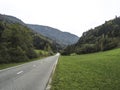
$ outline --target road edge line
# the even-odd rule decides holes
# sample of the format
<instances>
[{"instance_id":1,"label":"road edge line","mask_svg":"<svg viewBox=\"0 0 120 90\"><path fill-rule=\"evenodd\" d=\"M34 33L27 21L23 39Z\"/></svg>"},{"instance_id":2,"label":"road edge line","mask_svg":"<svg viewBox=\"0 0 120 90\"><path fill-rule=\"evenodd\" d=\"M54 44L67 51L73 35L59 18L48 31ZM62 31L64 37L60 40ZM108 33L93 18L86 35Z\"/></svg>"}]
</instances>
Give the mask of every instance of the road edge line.
<instances>
[{"instance_id":1,"label":"road edge line","mask_svg":"<svg viewBox=\"0 0 120 90\"><path fill-rule=\"evenodd\" d=\"M58 63L60 55L59 56L56 61L54 65L53 64L53 68L49 78L45 88L45 90L50 90L51 89L51 85L52 79L56 69L56 67Z\"/></svg>"}]
</instances>

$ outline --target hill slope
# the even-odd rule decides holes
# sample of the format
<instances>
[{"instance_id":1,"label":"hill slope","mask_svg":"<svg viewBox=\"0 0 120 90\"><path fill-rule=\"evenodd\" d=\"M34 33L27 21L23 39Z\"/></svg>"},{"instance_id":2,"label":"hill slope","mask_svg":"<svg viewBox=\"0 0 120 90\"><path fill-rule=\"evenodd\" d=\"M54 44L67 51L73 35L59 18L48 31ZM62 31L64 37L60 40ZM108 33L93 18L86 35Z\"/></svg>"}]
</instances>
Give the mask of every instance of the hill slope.
<instances>
[{"instance_id":1,"label":"hill slope","mask_svg":"<svg viewBox=\"0 0 120 90\"><path fill-rule=\"evenodd\" d=\"M96 53L90 54L79 55L69 56L61 56L54 74L51 87L52 86L51 90L119 90L120 86L120 53L120 49L113 49L115 50L111 50L103 52Z\"/></svg>"},{"instance_id":2,"label":"hill slope","mask_svg":"<svg viewBox=\"0 0 120 90\"><path fill-rule=\"evenodd\" d=\"M34 33L41 34L39 35L46 38L47 36L47 40L48 38L50 42L50 40L55 44L57 45L55 46L59 48L57 49L59 49L68 45L70 45L76 43L78 41L79 37L73 34L67 32L63 32L57 29L51 27L39 25L27 24L25 23L21 20L13 16L5 15L0 14L0 20L5 21L6 23L6 21L10 23L18 23L22 25L26 26L31 29Z\"/></svg>"},{"instance_id":3,"label":"hill slope","mask_svg":"<svg viewBox=\"0 0 120 90\"><path fill-rule=\"evenodd\" d=\"M2 21L10 23L18 23L24 25L26 24L21 20L13 16L5 15L0 14L0 21Z\"/></svg>"},{"instance_id":4,"label":"hill slope","mask_svg":"<svg viewBox=\"0 0 120 90\"><path fill-rule=\"evenodd\" d=\"M45 36L49 38L63 46L64 44L65 46L70 45L76 43L78 41L79 37L75 35L71 34L67 32L63 32L57 29L51 27L39 25L36 25L28 24L28 27L41 34L44 36Z\"/></svg>"},{"instance_id":5,"label":"hill slope","mask_svg":"<svg viewBox=\"0 0 120 90\"><path fill-rule=\"evenodd\" d=\"M107 50L112 49L118 47L120 47L120 17L116 17L115 19L107 21L103 24L97 27L95 27L95 28L83 33L82 38L81 36L77 43L71 46L68 46L63 53L64 54L69 54L74 52L79 54L84 53L89 53L94 52Z\"/></svg>"},{"instance_id":6,"label":"hill slope","mask_svg":"<svg viewBox=\"0 0 120 90\"><path fill-rule=\"evenodd\" d=\"M50 54L54 52L56 52L60 49L61 49L59 45L55 43L51 40L39 34L34 32L26 26L26 24L20 20L12 16L2 15L0 13L0 63L6 63L17 62L21 62L34 58L38 56L35 51L35 49L38 49L48 51L49 53Z\"/></svg>"},{"instance_id":7,"label":"hill slope","mask_svg":"<svg viewBox=\"0 0 120 90\"><path fill-rule=\"evenodd\" d=\"M0 63L4 63L19 62L27 61L27 60L37 57L37 55L34 51L34 47L33 46L31 34L30 30L26 27L22 25L16 23L12 24L14 23L9 23L4 21L0 21Z\"/></svg>"},{"instance_id":8,"label":"hill slope","mask_svg":"<svg viewBox=\"0 0 120 90\"><path fill-rule=\"evenodd\" d=\"M33 44L36 49L42 49L43 50L50 47L48 47L49 45L52 50L53 51L55 52L60 50L63 48L61 46L52 40L42 35L41 34L34 31L30 28L29 29L32 33L33 40ZM10 24L19 24L27 28L27 24L26 24L21 20L13 16L5 15L0 14L0 21L9 23Z\"/></svg>"}]
</instances>

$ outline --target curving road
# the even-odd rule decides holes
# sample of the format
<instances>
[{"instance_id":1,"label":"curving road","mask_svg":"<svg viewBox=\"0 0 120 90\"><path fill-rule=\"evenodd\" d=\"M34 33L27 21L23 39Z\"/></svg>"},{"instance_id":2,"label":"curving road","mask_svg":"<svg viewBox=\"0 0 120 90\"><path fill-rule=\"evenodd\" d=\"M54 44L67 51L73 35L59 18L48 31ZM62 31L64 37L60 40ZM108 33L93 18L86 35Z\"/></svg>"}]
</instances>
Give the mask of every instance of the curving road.
<instances>
[{"instance_id":1,"label":"curving road","mask_svg":"<svg viewBox=\"0 0 120 90\"><path fill-rule=\"evenodd\" d=\"M60 55L59 53L53 56L51 56L47 58L36 61L35 61L21 65L14 67L6 69L0 71L0 90L45 90L46 86L46 85L48 82L49 78L56 63L57 62Z\"/></svg>"}]
</instances>

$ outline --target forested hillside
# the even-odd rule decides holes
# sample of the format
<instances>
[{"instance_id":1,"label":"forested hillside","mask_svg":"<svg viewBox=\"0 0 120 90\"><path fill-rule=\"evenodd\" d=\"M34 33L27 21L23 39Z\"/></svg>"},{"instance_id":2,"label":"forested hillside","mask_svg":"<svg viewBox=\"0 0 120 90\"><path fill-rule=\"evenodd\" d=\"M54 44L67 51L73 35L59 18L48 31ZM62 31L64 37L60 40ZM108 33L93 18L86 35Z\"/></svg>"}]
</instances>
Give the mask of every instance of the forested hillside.
<instances>
[{"instance_id":1,"label":"forested hillside","mask_svg":"<svg viewBox=\"0 0 120 90\"><path fill-rule=\"evenodd\" d=\"M36 49L38 50L42 50L46 51L50 54L53 54L51 53L56 52L62 48L56 46L60 46L58 45L51 40L39 34L34 32L30 29L20 20L15 18L15 17L3 15L0 15L0 63L4 63L17 62L21 62L30 60L30 59L38 57L38 55L35 51Z\"/></svg>"},{"instance_id":2,"label":"forested hillside","mask_svg":"<svg viewBox=\"0 0 120 90\"><path fill-rule=\"evenodd\" d=\"M63 49L60 45L50 39L39 34L34 32L32 32L33 44L34 48L40 50L38 49L48 51L50 53L54 53L59 51Z\"/></svg>"},{"instance_id":3,"label":"forested hillside","mask_svg":"<svg viewBox=\"0 0 120 90\"><path fill-rule=\"evenodd\" d=\"M19 24L12 24L5 22L1 22L0 20L0 63L18 62L24 61L37 57L37 55L34 51L33 45L32 42L32 38L30 34L31 33L29 29Z\"/></svg>"},{"instance_id":4,"label":"forested hillside","mask_svg":"<svg viewBox=\"0 0 120 90\"><path fill-rule=\"evenodd\" d=\"M0 14L0 21L1 21L9 23L18 23L24 25L26 24L21 20L13 16L6 15Z\"/></svg>"},{"instance_id":5,"label":"forested hillside","mask_svg":"<svg viewBox=\"0 0 120 90\"><path fill-rule=\"evenodd\" d=\"M36 25L30 24L28 24L26 25L34 31L43 35L44 36L49 38L63 47L65 47L65 46L73 44L77 42L79 38L79 37L73 34L67 32L63 32L59 30L48 26Z\"/></svg>"},{"instance_id":6,"label":"forested hillside","mask_svg":"<svg viewBox=\"0 0 120 90\"><path fill-rule=\"evenodd\" d=\"M89 53L108 50L115 48L120 47L120 17L115 17L115 19L107 21L103 24L99 26L94 28L95 29L91 29L88 31L83 33L82 37L80 37L80 38L76 44L72 45L67 47L63 52L64 55L74 53L81 54L85 53Z\"/></svg>"},{"instance_id":7,"label":"forested hillside","mask_svg":"<svg viewBox=\"0 0 120 90\"><path fill-rule=\"evenodd\" d=\"M6 21L10 23L18 23L22 25L26 26L30 29L35 33L39 34L41 38L42 37L45 37L47 40L52 42L53 45L54 43L54 46L58 49L56 50L60 50L68 45L70 45L76 43L78 41L79 37L75 35L68 32L63 32L57 29L47 26L40 25L28 24L25 23L21 20L13 16L5 15L0 14L0 20L5 21L6 23Z\"/></svg>"},{"instance_id":8,"label":"forested hillside","mask_svg":"<svg viewBox=\"0 0 120 90\"><path fill-rule=\"evenodd\" d=\"M18 23L29 28L35 35L37 34L37 36L33 36L36 38L36 37L40 39L38 39L37 38L37 43L38 41L39 40L39 43L37 44L41 45L39 44L43 45L43 43L41 42L46 41L44 42L44 46L47 44L45 44L46 42L52 44L52 46L51 46L53 50L53 51L57 52L55 51L59 51L65 47L66 44L68 44L74 43L78 41L79 38L76 36L72 34L69 34L68 32L68 34L69 37L64 37L62 36L63 39L60 39L60 35L58 34L63 32L59 31L56 29L49 27L51 28L47 28L47 26L36 25L28 24L25 23L21 20L13 16L8 15L4 15L0 14L0 20L5 22L12 23ZM57 34L56 37L52 37L54 36L56 35L54 34ZM57 38L58 35L59 37L59 39L55 39ZM55 32L59 32L59 33L55 33ZM67 36L67 35L67 34L65 35L63 36ZM73 38L68 38L71 37ZM35 38L34 40L36 41ZM65 44L62 43L67 43ZM38 48L38 45L37 46Z\"/></svg>"}]
</instances>

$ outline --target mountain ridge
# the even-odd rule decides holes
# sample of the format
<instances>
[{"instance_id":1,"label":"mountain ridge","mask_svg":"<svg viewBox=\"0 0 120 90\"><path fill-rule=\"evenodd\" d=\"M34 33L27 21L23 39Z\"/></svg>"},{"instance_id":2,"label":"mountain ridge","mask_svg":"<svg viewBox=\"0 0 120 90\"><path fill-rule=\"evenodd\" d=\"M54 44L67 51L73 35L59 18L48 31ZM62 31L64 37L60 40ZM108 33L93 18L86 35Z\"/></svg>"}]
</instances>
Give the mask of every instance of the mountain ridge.
<instances>
[{"instance_id":1,"label":"mountain ridge","mask_svg":"<svg viewBox=\"0 0 120 90\"><path fill-rule=\"evenodd\" d=\"M63 48L67 46L68 45L69 45L73 44L77 42L79 38L78 36L68 32L64 32L58 29L48 26L35 24L29 24L25 23L20 19L16 17L9 15L7 15L3 14L5 15L0 14L1 19L0 20L3 19L1 20L6 21L10 23L18 23L28 27L29 28L35 33L37 33L46 37L52 40L53 40L53 42L57 43L63 47Z\"/></svg>"},{"instance_id":2,"label":"mountain ridge","mask_svg":"<svg viewBox=\"0 0 120 90\"><path fill-rule=\"evenodd\" d=\"M83 34L79 39L77 43L67 47L63 52L64 55L68 55L72 53L83 54L87 53L91 53L100 51L104 51L116 48L119 48L120 46L120 40L119 42L120 38L120 17L118 17L116 16L115 18L108 21L105 21L105 23L99 26L98 26L93 29L91 29L83 33Z\"/></svg>"},{"instance_id":3,"label":"mountain ridge","mask_svg":"<svg viewBox=\"0 0 120 90\"><path fill-rule=\"evenodd\" d=\"M11 23L18 23L24 25L26 24L20 19L14 16L2 14L0 14L0 19L1 21L5 21Z\"/></svg>"},{"instance_id":4,"label":"mountain ridge","mask_svg":"<svg viewBox=\"0 0 120 90\"><path fill-rule=\"evenodd\" d=\"M57 42L58 43L66 46L69 45L76 43L78 41L79 37L75 35L68 32L66 32L60 31L60 30L49 26L37 25L33 24L35 25L31 24L27 24L30 29L31 27L31 29L36 31L36 32L40 33L45 36Z\"/></svg>"}]
</instances>

